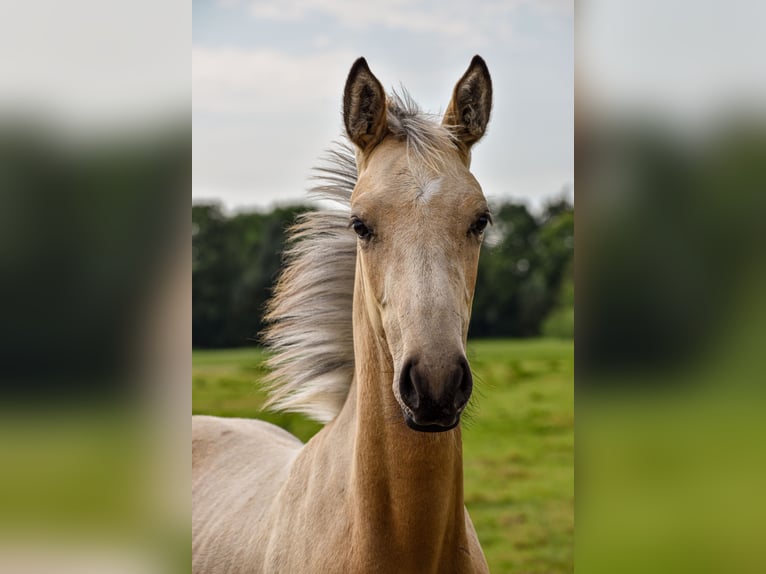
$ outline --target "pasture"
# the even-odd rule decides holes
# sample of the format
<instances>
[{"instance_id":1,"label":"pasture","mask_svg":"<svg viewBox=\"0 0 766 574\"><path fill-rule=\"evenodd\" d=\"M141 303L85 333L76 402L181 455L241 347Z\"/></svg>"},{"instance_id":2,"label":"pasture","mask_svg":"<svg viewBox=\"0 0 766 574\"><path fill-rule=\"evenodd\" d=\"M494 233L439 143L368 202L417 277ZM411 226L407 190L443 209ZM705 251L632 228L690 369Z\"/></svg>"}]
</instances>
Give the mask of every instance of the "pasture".
<instances>
[{"instance_id":1,"label":"pasture","mask_svg":"<svg viewBox=\"0 0 766 574\"><path fill-rule=\"evenodd\" d=\"M574 429L573 344L571 340L535 339L531 340L469 340L468 355L475 378L474 394L463 424L465 499L492 572L538 574L573 572L574 492ZM193 414L260 418L280 425L306 442L321 426L299 415L266 412L261 410L265 395L257 383L264 374L264 352L257 348L193 352Z\"/></svg>"}]
</instances>

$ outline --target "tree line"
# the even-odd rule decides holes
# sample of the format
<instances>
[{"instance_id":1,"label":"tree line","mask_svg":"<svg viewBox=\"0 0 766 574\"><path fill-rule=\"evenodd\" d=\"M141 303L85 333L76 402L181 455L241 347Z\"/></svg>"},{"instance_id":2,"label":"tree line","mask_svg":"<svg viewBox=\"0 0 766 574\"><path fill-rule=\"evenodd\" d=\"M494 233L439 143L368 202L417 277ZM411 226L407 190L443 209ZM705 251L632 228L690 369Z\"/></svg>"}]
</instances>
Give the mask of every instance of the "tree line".
<instances>
[{"instance_id":1,"label":"tree line","mask_svg":"<svg viewBox=\"0 0 766 574\"><path fill-rule=\"evenodd\" d=\"M542 335L572 337L574 325L573 251L574 241L574 209L569 201L560 199L546 205L539 214L532 213L525 204L509 201L492 205L493 225L488 229L481 254L469 337L528 337ZM192 206L193 239L193 345L198 348L232 347L256 344L258 335L264 326L262 318L265 304L280 270L286 230L300 213L313 208L303 205L276 208L269 212L249 212L226 215L218 204L205 203Z\"/></svg>"}]
</instances>

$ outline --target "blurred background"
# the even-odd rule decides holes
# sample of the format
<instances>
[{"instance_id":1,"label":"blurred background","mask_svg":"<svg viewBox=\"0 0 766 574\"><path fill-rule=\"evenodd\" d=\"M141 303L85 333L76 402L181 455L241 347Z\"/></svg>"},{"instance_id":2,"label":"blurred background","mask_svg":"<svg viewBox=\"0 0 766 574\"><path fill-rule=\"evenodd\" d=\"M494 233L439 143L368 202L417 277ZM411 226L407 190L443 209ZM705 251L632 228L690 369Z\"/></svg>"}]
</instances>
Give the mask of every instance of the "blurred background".
<instances>
[{"instance_id":1,"label":"blurred background","mask_svg":"<svg viewBox=\"0 0 766 574\"><path fill-rule=\"evenodd\" d=\"M185 2L104 3L79 0L65 3L43 0L29 3L3 3L0 9L0 573L115 573L189 571L189 492L177 486L189 482L188 430L191 324L189 220L191 169L189 46L190 10Z\"/></svg>"},{"instance_id":2,"label":"blurred background","mask_svg":"<svg viewBox=\"0 0 766 574\"><path fill-rule=\"evenodd\" d=\"M765 514L764 482L764 333L766 273L762 218L766 204L766 80L760 56L766 48L760 25L766 13L762 2L623 2L589 0L578 4L576 31L576 167L578 189L577 278L577 526L576 565L584 572L611 573L764 572L766 564L760 543Z\"/></svg>"}]
</instances>

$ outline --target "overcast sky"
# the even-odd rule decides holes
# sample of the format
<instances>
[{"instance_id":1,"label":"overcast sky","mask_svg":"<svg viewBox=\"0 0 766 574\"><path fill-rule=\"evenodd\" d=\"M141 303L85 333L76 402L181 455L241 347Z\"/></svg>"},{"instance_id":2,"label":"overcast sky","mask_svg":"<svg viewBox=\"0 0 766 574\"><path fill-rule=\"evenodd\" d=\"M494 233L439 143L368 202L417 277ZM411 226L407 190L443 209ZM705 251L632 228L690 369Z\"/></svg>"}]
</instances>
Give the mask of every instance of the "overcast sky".
<instances>
[{"instance_id":1,"label":"overcast sky","mask_svg":"<svg viewBox=\"0 0 766 574\"><path fill-rule=\"evenodd\" d=\"M425 111L440 112L446 107L453 87L475 53L485 57L493 78L495 100L489 131L474 151L473 170L488 197L510 197L529 201L534 206L573 188L573 5L571 0L477 0L473 2L441 0L194 0L192 71L193 105L193 201L217 200L234 210L303 200L311 167L342 130L341 107L343 85L351 64L358 56L365 56L373 72L388 90L404 85Z\"/></svg>"}]
</instances>

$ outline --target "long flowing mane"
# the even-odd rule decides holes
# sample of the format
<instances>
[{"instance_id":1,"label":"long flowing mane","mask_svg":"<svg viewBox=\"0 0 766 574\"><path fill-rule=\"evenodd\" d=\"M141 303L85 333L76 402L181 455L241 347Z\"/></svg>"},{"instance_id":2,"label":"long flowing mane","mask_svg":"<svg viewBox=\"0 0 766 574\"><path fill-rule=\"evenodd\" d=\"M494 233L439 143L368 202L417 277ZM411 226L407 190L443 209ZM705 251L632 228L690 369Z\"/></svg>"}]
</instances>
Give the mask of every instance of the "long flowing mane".
<instances>
[{"instance_id":1,"label":"long flowing mane","mask_svg":"<svg viewBox=\"0 0 766 574\"><path fill-rule=\"evenodd\" d=\"M350 143L342 142L326 154L325 163L314 169L316 185L309 192L310 197L333 200L340 207L302 214L288 233L288 247L285 252L283 270L277 282L265 316L268 325L261 338L272 353L267 363L270 370L265 382L270 395L267 405L271 409L303 413L323 424L332 420L340 411L347 397L354 373L352 310L357 244L356 236L349 226L350 200L357 178L355 155ZM411 163L436 171L445 168L448 151L454 149L454 135L448 126L441 125L434 116L423 113L406 91L394 93L388 98L387 117L389 133L406 143Z\"/></svg>"}]
</instances>

